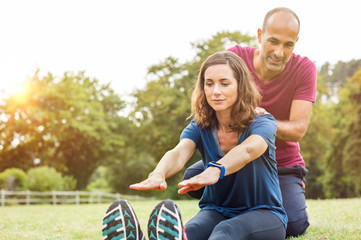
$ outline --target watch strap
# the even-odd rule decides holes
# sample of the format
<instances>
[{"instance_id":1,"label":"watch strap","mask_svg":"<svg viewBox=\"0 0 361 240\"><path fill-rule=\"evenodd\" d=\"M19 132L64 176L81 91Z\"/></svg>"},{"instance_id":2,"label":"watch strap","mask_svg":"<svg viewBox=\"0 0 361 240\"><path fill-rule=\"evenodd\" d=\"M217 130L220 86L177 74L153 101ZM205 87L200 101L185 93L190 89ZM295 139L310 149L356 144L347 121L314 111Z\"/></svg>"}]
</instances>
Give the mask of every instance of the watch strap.
<instances>
[{"instance_id":1,"label":"watch strap","mask_svg":"<svg viewBox=\"0 0 361 240\"><path fill-rule=\"evenodd\" d=\"M210 167L210 166L219 168L221 170L221 174L219 178L220 180L223 179L223 178L225 174L225 169L224 165L216 162L209 162L206 167L206 168Z\"/></svg>"}]
</instances>

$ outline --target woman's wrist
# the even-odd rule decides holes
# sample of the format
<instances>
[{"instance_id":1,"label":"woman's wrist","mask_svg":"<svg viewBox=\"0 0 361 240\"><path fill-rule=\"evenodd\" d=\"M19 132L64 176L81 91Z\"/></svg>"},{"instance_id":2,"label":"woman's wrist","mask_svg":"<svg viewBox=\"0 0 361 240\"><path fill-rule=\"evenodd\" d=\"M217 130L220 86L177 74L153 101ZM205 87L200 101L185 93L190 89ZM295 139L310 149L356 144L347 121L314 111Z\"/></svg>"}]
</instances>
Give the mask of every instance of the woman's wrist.
<instances>
[{"instance_id":1,"label":"woman's wrist","mask_svg":"<svg viewBox=\"0 0 361 240\"><path fill-rule=\"evenodd\" d=\"M154 172L150 172L148 176L148 178L161 177L159 178L165 179L164 173L163 175L161 172L153 171Z\"/></svg>"},{"instance_id":2,"label":"woman's wrist","mask_svg":"<svg viewBox=\"0 0 361 240\"><path fill-rule=\"evenodd\" d=\"M223 164L216 162L209 162L206 167L206 168L210 168L209 167L218 169L220 173L219 176L219 181L221 178L222 180L225 174L225 168Z\"/></svg>"}]
</instances>

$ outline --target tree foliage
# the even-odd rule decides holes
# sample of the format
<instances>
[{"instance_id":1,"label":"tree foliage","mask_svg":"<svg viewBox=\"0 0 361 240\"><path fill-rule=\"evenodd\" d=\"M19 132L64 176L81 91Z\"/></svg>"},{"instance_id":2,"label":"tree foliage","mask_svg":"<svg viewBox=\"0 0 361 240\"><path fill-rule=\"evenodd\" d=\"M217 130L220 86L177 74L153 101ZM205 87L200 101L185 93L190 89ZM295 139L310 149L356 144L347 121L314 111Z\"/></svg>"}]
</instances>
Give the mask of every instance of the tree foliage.
<instances>
[{"instance_id":1,"label":"tree foliage","mask_svg":"<svg viewBox=\"0 0 361 240\"><path fill-rule=\"evenodd\" d=\"M323 187L320 178L324 173L325 159L325 153L331 144L329 140L332 136L332 132L330 132L331 126L329 115L329 109L330 107L328 103L321 100L330 94L323 80L323 76L319 75L317 81L317 89L316 102L314 103L309 125L306 135L300 142L301 154L304 159L309 172L307 176L307 186L306 197L311 198L324 198Z\"/></svg>"},{"instance_id":2,"label":"tree foliage","mask_svg":"<svg viewBox=\"0 0 361 240\"><path fill-rule=\"evenodd\" d=\"M9 168L4 171L0 173L0 189L4 189L10 191L14 191L25 190L27 185L26 182L26 174L23 170L15 168Z\"/></svg>"},{"instance_id":3,"label":"tree foliage","mask_svg":"<svg viewBox=\"0 0 361 240\"><path fill-rule=\"evenodd\" d=\"M26 170L34 166L34 159L40 160L40 165L45 165L53 167L65 174L71 175L77 179L78 188L84 188L93 171L101 164L111 160L118 155L115 152L125 144L121 133L123 128L127 128L127 123L117 114L124 106L124 102L119 97L108 85L100 85L97 80L86 77L82 71L77 74L65 73L63 77L58 79L49 74L42 79L35 76L27 80L27 92L21 95L17 94L9 96L1 107L1 122L0 127L1 131L0 146L0 170L12 167L16 167Z\"/></svg>"},{"instance_id":4,"label":"tree foliage","mask_svg":"<svg viewBox=\"0 0 361 240\"><path fill-rule=\"evenodd\" d=\"M361 67L353 77L349 78L344 88L339 91L339 103L334 105L333 112L333 117L334 137L332 142L331 149L327 157L327 170L324 179L324 186L326 193L326 197L330 198L341 197L356 197L361 196L361 190L360 186L361 182L361 176L360 172L361 166L360 156L361 152L361 84Z\"/></svg>"},{"instance_id":5,"label":"tree foliage","mask_svg":"<svg viewBox=\"0 0 361 240\"><path fill-rule=\"evenodd\" d=\"M64 180L61 174L54 169L55 168L50 168L46 166L41 166L43 167L38 167L29 169L27 176L27 186L29 190L36 191L45 191L60 190L64 190Z\"/></svg>"},{"instance_id":6,"label":"tree foliage","mask_svg":"<svg viewBox=\"0 0 361 240\"><path fill-rule=\"evenodd\" d=\"M338 61L333 67L330 63L326 62L321 68L319 72L320 75L324 76L324 82L327 83L330 92L329 94L334 96L337 95L337 91L345 86L345 85L350 77L351 78L356 71L360 68L361 68L361 59L357 60L352 60L348 62Z\"/></svg>"}]
</instances>

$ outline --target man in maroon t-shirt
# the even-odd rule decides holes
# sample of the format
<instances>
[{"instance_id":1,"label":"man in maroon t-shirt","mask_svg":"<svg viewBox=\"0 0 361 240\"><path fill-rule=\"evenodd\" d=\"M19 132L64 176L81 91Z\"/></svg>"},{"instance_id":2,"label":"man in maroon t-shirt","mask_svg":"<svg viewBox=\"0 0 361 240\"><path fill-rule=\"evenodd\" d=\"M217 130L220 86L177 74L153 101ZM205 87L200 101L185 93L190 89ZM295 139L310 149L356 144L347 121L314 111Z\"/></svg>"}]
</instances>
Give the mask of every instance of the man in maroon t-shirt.
<instances>
[{"instance_id":1,"label":"man in maroon t-shirt","mask_svg":"<svg viewBox=\"0 0 361 240\"><path fill-rule=\"evenodd\" d=\"M302 139L306 132L309 122L313 103L315 103L317 71L314 63L307 58L294 54L293 51L298 38L300 23L296 14L288 8L277 8L268 12L265 17L262 29L258 29L258 36L259 48L235 46L227 50L234 52L244 60L251 72L263 98L258 113L271 113L277 120L276 158L278 163L279 179L284 205L288 216L287 237L300 235L304 233L309 225L305 201L305 177L308 171L305 167L305 163L301 155L298 142ZM184 178L188 179L204 169L202 162L198 162L186 170ZM199 198L203 192L195 193L190 196Z\"/></svg>"}]
</instances>

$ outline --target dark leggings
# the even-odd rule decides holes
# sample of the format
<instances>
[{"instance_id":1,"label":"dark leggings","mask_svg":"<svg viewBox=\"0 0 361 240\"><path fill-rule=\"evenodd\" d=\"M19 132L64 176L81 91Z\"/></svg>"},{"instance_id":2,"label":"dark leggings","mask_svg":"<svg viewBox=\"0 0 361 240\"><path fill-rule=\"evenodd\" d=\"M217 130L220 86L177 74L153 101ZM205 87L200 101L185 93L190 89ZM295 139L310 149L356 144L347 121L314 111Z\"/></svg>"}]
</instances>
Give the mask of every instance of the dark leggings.
<instances>
[{"instance_id":1,"label":"dark leggings","mask_svg":"<svg viewBox=\"0 0 361 240\"><path fill-rule=\"evenodd\" d=\"M305 181L305 177L307 174L308 170L302 167L298 165L291 168L279 168L279 179L282 196L283 200L283 204L287 214L288 218L288 224L287 228L286 237L295 237L304 234L309 225L308 216L307 216L305 200L305 190L301 183ZM200 174L204 170L204 166L202 161L198 161L187 169L184 175L184 179L188 179L194 176ZM203 193L203 189L196 191L187 193L193 198L200 199Z\"/></svg>"},{"instance_id":2,"label":"dark leggings","mask_svg":"<svg viewBox=\"0 0 361 240\"><path fill-rule=\"evenodd\" d=\"M259 240L263 239L272 240L284 240L286 231L284 225L276 215L266 210L260 209L248 212L232 218L227 218L215 210L202 210L185 225L185 230L188 240L221 240L219 239L228 240L241 240L245 239L250 240Z\"/></svg>"}]
</instances>

